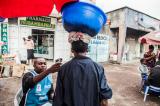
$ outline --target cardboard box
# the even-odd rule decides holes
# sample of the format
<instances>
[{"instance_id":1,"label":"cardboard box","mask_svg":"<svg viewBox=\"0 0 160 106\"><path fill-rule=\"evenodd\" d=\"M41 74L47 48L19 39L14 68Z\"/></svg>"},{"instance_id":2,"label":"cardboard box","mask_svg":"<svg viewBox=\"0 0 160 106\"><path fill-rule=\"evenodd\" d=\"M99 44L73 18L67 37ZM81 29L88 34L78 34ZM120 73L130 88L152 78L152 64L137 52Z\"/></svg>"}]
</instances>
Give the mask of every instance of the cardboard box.
<instances>
[{"instance_id":1,"label":"cardboard box","mask_svg":"<svg viewBox=\"0 0 160 106\"><path fill-rule=\"evenodd\" d=\"M12 73L9 65L4 65L2 69L2 77L11 77Z\"/></svg>"},{"instance_id":2,"label":"cardboard box","mask_svg":"<svg viewBox=\"0 0 160 106\"><path fill-rule=\"evenodd\" d=\"M23 74L25 70L25 65L23 64L18 64L10 67L13 67L11 68L12 70L12 76L15 77L22 77Z\"/></svg>"}]
</instances>

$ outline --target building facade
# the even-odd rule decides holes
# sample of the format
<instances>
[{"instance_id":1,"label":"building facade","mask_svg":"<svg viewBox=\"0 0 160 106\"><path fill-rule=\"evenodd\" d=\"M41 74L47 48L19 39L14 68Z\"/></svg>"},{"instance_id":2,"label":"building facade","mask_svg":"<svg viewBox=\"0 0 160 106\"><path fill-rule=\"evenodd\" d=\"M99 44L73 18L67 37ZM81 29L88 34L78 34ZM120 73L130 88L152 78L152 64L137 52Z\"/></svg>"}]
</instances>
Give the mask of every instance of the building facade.
<instances>
[{"instance_id":1,"label":"building facade","mask_svg":"<svg viewBox=\"0 0 160 106\"><path fill-rule=\"evenodd\" d=\"M2 40L5 44L1 47L1 53L4 54L8 53L11 54L16 54L20 55L21 58L26 60L27 56L27 54L23 39L25 37L32 36L35 44L35 47L34 52L36 57L43 57L49 59L53 59L54 43L55 32L56 22L57 24L56 18L50 17L29 17L25 18L16 18L8 19L8 21L6 22L1 23L1 42ZM6 51L3 49L6 48ZM7 27L4 27L5 26ZM5 31L7 32L4 32Z\"/></svg>"},{"instance_id":2,"label":"building facade","mask_svg":"<svg viewBox=\"0 0 160 106\"><path fill-rule=\"evenodd\" d=\"M58 18L50 17L26 17L24 18L16 18L8 19L8 21L7 22L1 23L1 41L6 42L4 43L6 44L1 47L1 53L4 54L15 54L19 56L21 60L26 60L27 58L27 53L26 48L24 44L23 38L25 37L32 36L34 41L35 48L34 49L34 53L35 57L43 57L47 59L52 59L54 60L58 58L63 58L64 62L70 60L73 55L72 56L71 50L71 46L69 42L68 44L68 37L69 33L65 31L64 27L63 29L63 24L56 19ZM92 38L89 44L89 51L87 55L97 62L104 62L108 61L109 57L109 37L111 36L101 33L96 36L97 37Z\"/></svg>"},{"instance_id":3,"label":"building facade","mask_svg":"<svg viewBox=\"0 0 160 106\"><path fill-rule=\"evenodd\" d=\"M160 20L150 16L146 14L135 10L128 7L125 7L111 11L107 13L108 19L108 24L105 28L106 32L108 35L112 35L110 41L110 46L115 48L110 48L109 53L110 51L110 55L115 54L117 55L117 60L120 64L121 63L124 61L130 61L140 57L145 52L144 45L142 45L138 42L138 38L152 31L159 30L160 30Z\"/></svg>"}]
</instances>

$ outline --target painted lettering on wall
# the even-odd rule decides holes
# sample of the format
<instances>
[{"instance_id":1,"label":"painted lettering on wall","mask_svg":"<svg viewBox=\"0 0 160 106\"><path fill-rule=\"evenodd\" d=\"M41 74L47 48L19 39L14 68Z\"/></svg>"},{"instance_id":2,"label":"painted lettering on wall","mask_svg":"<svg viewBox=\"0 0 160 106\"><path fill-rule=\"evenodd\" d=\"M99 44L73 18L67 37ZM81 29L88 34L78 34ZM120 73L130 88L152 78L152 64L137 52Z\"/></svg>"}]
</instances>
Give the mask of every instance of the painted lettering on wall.
<instances>
[{"instance_id":1,"label":"painted lettering on wall","mask_svg":"<svg viewBox=\"0 0 160 106\"><path fill-rule=\"evenodd\" d=\"M95 61L100 62L104 62L108 60L109 52L109 36L108 35L98 34L97 36L91 39L89 44L88 53L87 55Z\"/></svg>"},{"instance_id":2,"label":"painted lettering on wall","mask_svg":"<svg viewBox=\"0 0 160 106\"><path fill-rule=\"evenodd\" d=\"M40 22L34 21L24 20L20 20L20 24L23 25L35 26L39 27L52 28L54 29L56 27L54 26L56 25L45 22Z\"/></svg>"},{"instance_id":3,"label":"painted lettering on wall","mask_svg":"<svg viewBox=\"0 0 160 106\"><path fill-rule=\"evenodd\" d=\"M8 28L8 25L7 24L3 24L2 22L1 27L1 41L5 43L1 46L1 53L4 54L8 53L8 30L7 32Z\"/></svg>"}]
</instances>

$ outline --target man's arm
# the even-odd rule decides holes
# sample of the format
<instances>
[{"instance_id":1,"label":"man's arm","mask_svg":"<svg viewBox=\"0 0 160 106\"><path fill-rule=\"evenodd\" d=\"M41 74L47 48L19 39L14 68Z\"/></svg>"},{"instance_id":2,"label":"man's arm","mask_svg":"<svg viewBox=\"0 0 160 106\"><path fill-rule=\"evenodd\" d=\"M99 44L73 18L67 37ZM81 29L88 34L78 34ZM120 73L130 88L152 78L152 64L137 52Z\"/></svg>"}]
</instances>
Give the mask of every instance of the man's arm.
<instances>
[{"instance_id":1,"label":"man's arm","mask_svg":"<svg viewBox=\"0 0 160 106\"><path fill-rule=\"evenodd\" d=\"M52 65L52 66L38 75L34 77L31 73L26 73L24 76L22 80L23 91L26 92L29 88L33 88L34 86L35 85L48 75L48 74L56 72L59 70L60 66L61 63L59 63Z\"/></svg>"},{"instance_id":2,"label":"man's arm","mask_svg":"<svg viewBox=\"0 0 160 106\"><path fill-rule=\"evenodd\" d=\"M61 69L58 73L57 79L55 92L53 105L58 106L63 106L63 86L62 81L61 77L62 79L61 74Z\"/></svg>"},{"instance_id":3,"label":"man's arm","mask_svg":"<svg viewBox=\"0 0 160 106\"><path fill-rule=\"evenodd\" d=\"M49 99L49 100L53 100L54 92L53 84L52 84L50 89L47 94Z\"/></svg>"},{"instance_id":4,"label":"man's arm","mask_svg":"<svg viewBox=\"0 0 160 106\"><path fill-rule=\"evenodd\" d=\"M99 77L100 91L100 98L101 106L108 106L108 98L109 100L112 96L112 91L108 84L107 83L106 77L105 76L104 69L102 66L101 69L99 71Z\"/></svg>"},{"instance_id":5,"label":"man's arm","mask_svg":"<svg viewBox=\"0 0 160 106\"><path fill-rule=\"evenodd\" d=\"M155 53L152 53L152 55L150 57L144 58L146 60L148 60L146 61L153 59L151 58L156 58L156 57Z\"/></svg>"},{"instance_id":6,"label":"man's arm","mask_svg":"<svg viewBox=\"0 0 160 106\"><path fill-rule=\"evenodd\" d=\"M34 76L29 72L27 73L23 76L22 83L23 93L27 93L27 91L31 88L33 88L35 84L33 82L33 78Z\"/></svg>"},{"instance_id":7,"label":"man's arm","mask_svg":"<svg viewBox=\"0 0 160 106\"><path fill-rule=\"evenodd\" d=\"M35 41L31 40L32 47L34 48L34 42Z\"/></svg>"},{"instance_id":8,"label":"man's arm","mask_svg":"<svg viewBox=\"0 0 160 106\"><path fill-rule=\"evenodd\" d=\"M57 72L59 70L61 63L57 63L51 66L51 67L46 70L42 72L38 75L33 78L33 82L36 83L40 82L43 78L45 78L48 74Z\"/></svg>"},{"instance_id":9,"label":"man's arm","mask_svg":"<svg viewBox=\"0 0 160 106\"><path fill-rule=\"evenodd\" d=\"M100 106L108 106L108 99L104 99L102 100L101 101Z\"/></svg>"}]
</instances>

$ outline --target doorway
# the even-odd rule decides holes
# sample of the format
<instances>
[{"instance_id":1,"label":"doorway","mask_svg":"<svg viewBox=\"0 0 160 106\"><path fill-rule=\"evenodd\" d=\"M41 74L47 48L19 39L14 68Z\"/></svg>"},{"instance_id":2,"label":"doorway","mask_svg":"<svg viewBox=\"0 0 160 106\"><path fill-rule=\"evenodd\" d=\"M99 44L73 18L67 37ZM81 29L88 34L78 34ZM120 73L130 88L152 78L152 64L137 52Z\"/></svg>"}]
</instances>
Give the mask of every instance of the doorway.
<instances>
[{"instance_id":1,"label":"doorway","mask_svg":"<svg viewBox=\"0 0 160 106\"><path fill-rule=\"evenodd\" d=\"M48 59L53 59L54 49L53 50L54 46L54 31L48 31L44 30L32 29L32 35L34 42L35 46L34 51L35 57L42 57Z\"/></svg>"}]
</instances>

